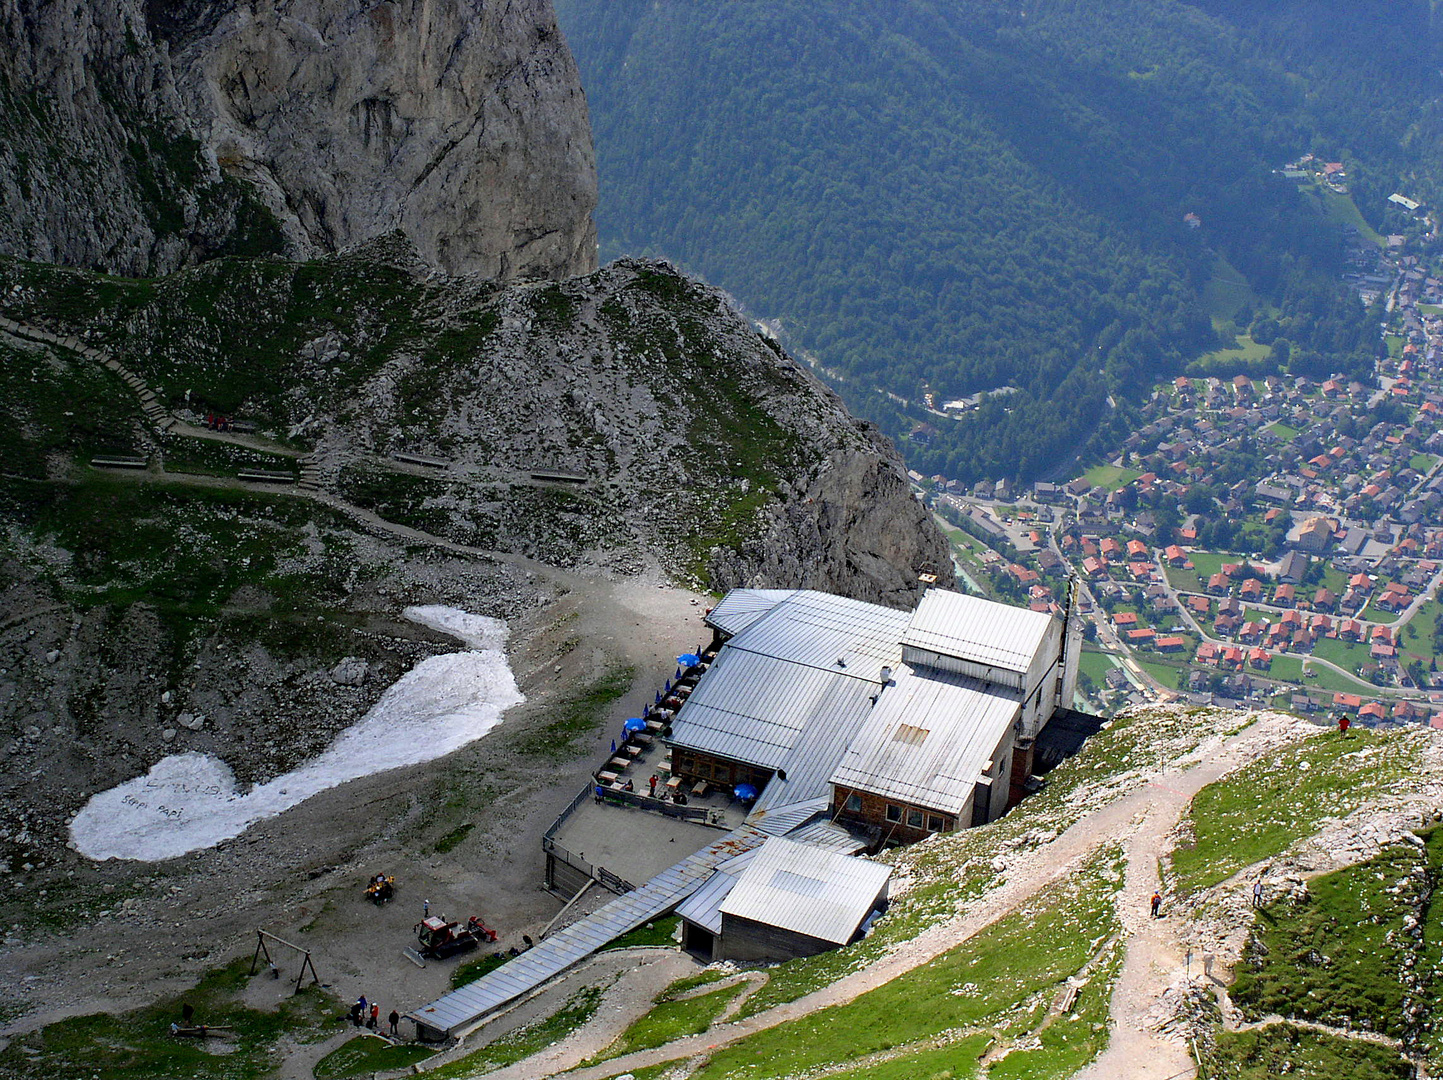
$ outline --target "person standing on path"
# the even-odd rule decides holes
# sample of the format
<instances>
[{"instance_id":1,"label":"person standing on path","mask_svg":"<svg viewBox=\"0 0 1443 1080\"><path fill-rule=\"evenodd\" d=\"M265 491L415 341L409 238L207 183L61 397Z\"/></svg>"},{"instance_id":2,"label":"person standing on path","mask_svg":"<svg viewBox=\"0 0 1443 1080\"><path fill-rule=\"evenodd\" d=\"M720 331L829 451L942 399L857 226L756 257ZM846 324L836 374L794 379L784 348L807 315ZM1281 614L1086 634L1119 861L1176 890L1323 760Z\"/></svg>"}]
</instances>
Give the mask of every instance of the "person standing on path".
<instances>
[{"instance_id":1,"label":"person standing on path","mask_svg":"<svg viewBox=\"0 0 1443 1080\"><path fill-rule=\"evenodd\" d=\"M429 917L429 900L425 899L423 902L423 919Z\"/></svg>"},{"instance_id":2,"label":"person standing on path","mask_svg":"<svg viewBox=\"0 0 1443 1080\"><path fill-rule=\"evenodd\" d=\"M1155 918L1159 917L1162 900L1160 893L1155 891L1151 898L1151 917Z\"/></svg>"},{"instance_id":3,"label":"person standing on path","mask_svg":"<svg viewBox=\"0 0 1443 1080\"><path fill-rule=\"evenodd\" d=\"M398 1011L393 1008L388 1017L390 1033L392 1037L399 1037L398 1025L400 1017Z\"/></svg>"},{"instance_id":4,"label":"person standing on path","mask_svg":"<svg viewBox=\"0 0 1443 1080\"><path fill-rule=\"evenodd\" d=\"M367 1026L369 1030L375 1031L379 1030L379 1003L372 1003L370 1009L370 1014Z\"/></svg>"},{"instance_id":5,"label":"person standing on path","mask_svg":"<svg viewBox=\"0 0 1443 1080\"><path fill-rule=\"evenodd\" d=\"M1263 907L1263 898L1264 892L1262 879L1260 876L1254 883L1252 894L1252 908L1259 909Z\"/></svg>"}]
</instances>

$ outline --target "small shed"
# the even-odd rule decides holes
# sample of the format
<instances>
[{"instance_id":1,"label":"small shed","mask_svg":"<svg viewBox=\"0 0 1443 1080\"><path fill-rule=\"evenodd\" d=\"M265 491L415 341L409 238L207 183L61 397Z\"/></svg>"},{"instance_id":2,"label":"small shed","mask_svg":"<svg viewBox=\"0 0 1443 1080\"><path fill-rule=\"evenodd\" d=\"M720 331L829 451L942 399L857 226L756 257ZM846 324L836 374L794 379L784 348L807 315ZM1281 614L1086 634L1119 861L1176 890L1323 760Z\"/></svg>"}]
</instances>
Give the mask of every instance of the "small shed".
<instances>
[{"instance_id":1,"label":"small shed","mask_svg":"<svg viewBox=\"0 0 1443 1080\"><path fill-rule=\"evenodd\" d=\"M720 868L697 893L677 909L683 920L683 944L711 960L782 960L824 952L855 940L870 915L884 907L891 868L876 862L774 836L744 860Z\"/></svg>"}]
</instances>

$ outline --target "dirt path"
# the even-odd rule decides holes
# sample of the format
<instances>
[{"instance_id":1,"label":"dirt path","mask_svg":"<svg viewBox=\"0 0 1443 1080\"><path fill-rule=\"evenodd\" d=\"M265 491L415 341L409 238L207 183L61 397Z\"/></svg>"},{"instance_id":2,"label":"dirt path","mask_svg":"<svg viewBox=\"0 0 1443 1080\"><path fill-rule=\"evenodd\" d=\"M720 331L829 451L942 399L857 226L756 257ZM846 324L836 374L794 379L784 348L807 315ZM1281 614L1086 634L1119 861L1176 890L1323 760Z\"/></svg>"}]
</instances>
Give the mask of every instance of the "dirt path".
<instances>
[{"instance_id":1,"label":"dirt path","mask_svg":"<svg viewBox=\"0 0 1443 1080\"><path fill-rule=\"evenodd\" d=\"M1137 816L1133 833L1123 845L1126 858L1125 881L1118 912L1126 935L1125 960L1110 1002L1111 1036L1107 1048L1093 1063L1077 1074L1074 1080L1110 1080L1117 1077L1154 1080L1193 1075L1196 1065L1184 1044L1158 1033L1158 1027L1168 1019L1162 1004L1162 993L1184 974L1185 953L1178 940L1174 922L1164 905L1160 918L1151 917L1149 899L1161 886L1158 862L1169 846L1168 836L1199 787L1190 782L1195 774L1189 773L1186 786L1172 791L1166 781L1153 785L1153 789L1168 792ZM1207 774L1206 766L1194 773Z\"/></svg>"},{"instance_id":2,"label":"dirt path","mask_svg":"<svg viewBox=\"0 0 1443 1080\"><path fill-rule=\"evenodd\" d=\"M1166 768L1150 784L1089 813L1015 869L1011 876L967 911L918 935L875 963L809 995L739 1021L715 1026L709 1031L569 1074L575 1080L600 1080L630 1070L702 1055L759 1032L837 1005L845 1004L946 952L1018 908L1038 892L1079 867L1100 844L1123 841L1129 852L1127 890L1145 915L1150 889L1133 898L1130 891L1146 883L1145 873L1157 874L1156 863L1167 834L1199 790L1258 754L1263 748L1292 738L1293 720L1268 715L1229 739L1212 742L1193 755L1199 763L1183 772ZM1124 972L1133 967L1128 1000L1115 1002L1114 1049L1106 1055L1113 1069L1094 1076L1165 1077L1180 1071L1134 1071L1132 1063L1151 1067L1150 1056L1157 1052L1146 1031L1148 994L1165 985L1167 950L1161 947L1164 919L1155 929L1139 938L1135 959L1131 941ZM584 1061L562 1044L544 1058L532 1058L496 1075L507 1080L538 1080ZM1186 1053L1185 1047L1168 1048L1169 1062Z\"/></svg>"}]
</instances>

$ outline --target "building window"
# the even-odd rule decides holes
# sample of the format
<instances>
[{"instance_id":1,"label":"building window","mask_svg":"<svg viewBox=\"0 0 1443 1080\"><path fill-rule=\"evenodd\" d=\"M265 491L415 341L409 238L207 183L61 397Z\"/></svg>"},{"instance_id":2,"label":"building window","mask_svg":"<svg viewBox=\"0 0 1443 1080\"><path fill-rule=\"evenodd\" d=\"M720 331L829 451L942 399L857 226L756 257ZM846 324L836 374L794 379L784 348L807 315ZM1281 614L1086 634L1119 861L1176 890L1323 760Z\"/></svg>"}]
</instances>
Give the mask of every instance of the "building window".
<instances>
[{"instance_id":1,"label":"building window","mask_svg":"<svg viewBox=\"0 0 1443 1080\"><path fill-rule=\"evenodd\" d=\"M907 823L909 827L919 828L923 828L923 814L921 810L917 809L909 809L907 812Z\"/></svg>"},{"instance_id":2,"label":"building window","mask_svg":"<svg viewBox=\"0 0 1443 1080\"><path fill-rule=\"evenodd\" d=\"M862 808L862 801L859 795L855 794L849 794L846 800L846 809L850 812L861 812Z\"/></svg>"},{"instance_id":3,"label":"building window","mask_svg":"<svg viewBox=\"0 0 1443 1080\"><path fill-rule=\"evenodd\" d=\"M885 810L885 817L888 822L900 823L902 819L902 807L891 804L887 804Z\"/></svg>"},{"instance_id":4,"label":"building window","mask_svg":"<svg viewBox=\"0 0 1443 1080\"><path fill-rule=\"evenodd\" d=\"M928 814L927 819L927 828L929 831L936 832L946 831L948 827L947 820L944 816Z\"/></svg>"}]
</instances>

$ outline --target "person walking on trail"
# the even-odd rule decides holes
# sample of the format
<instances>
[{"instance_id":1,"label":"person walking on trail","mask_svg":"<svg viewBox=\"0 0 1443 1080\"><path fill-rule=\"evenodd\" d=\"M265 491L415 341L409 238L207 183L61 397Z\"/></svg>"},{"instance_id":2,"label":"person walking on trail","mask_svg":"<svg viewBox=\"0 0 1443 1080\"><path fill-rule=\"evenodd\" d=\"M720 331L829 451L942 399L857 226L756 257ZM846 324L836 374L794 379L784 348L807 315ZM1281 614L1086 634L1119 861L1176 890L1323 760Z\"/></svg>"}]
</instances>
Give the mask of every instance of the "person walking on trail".
<instances>
[{"instance_id":1,"label":"person walking on trail","mask_svg":"<svg viewBox=\"0 0 1443 1080\"><path fill-rule=\"evenodd\" d=\"M1150 905L1150 911L1151 917L1155 918L1159 917L1162 900L1160 893L1155 891L1152 895Z\"/></svg>"},{"instance_id":2,"label":"person walking on trail","mask_svg":"<svg viewBox=\"0 0 1443 1080\"><path fill-rule=\"evenodd\" d=\"M367 1026L369 1030L375 1031L379 1029L379 1003L372 1003L370 1010L370 1015Z\"/></svg>"},{"instance_id":3,"label":"person walking on trail","mask_svg":"<svg viewBox=\"0 0 1443 1080\"><path fill-rule=\"evenodd\" d=\"M388 1017L390 1033L392 1037L399 1037L398 1025L400 1017L398 1011L393 1008Z\"/></svg>"},{"instance_id":4,"label":"person walking on trail","mask_svg":"<svg viewBox=\"0 0 1443 1080\"><path fill-rule=\"evenodd\" d=\"M1252 894L1252 907L1258 909L1263 907L1263 901L1264 891L1262 879L1260 876L1254 883Z\"/></svg>"},{"instance_id":5,"label":"person walking on trail","mask_svg":"<svg viewBox=\"0 0 1443 1080\"><path fill-rule=\"evenodd\" d=\"M1339 717L1338 724L1338 728L1340 736L1346 736L1352 721L1348 715L1344 714Z\"/></svg>"}]
</instances>

